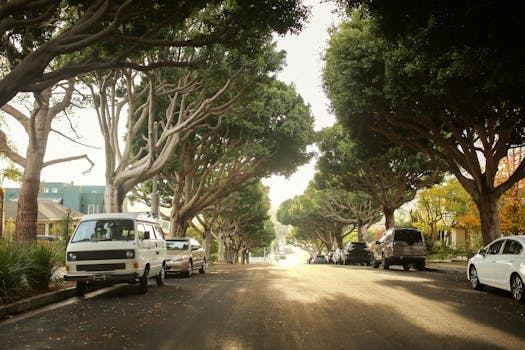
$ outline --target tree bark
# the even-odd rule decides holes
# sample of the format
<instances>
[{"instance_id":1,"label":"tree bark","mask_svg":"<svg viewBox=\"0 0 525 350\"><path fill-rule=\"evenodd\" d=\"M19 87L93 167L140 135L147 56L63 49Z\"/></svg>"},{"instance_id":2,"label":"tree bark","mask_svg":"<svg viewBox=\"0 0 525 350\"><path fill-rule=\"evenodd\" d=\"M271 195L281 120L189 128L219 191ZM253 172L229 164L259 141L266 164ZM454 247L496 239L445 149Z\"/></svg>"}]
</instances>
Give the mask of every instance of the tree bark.
<instances>
[{"instance_id":1,"label":"tree bark","mask_svg":"<svg viewBox=\"0 0 525 350\"><path fill-rule=\"evenodd\" d=\"M499 214L497 205L497 201L499 196L492 192L484 195L483 192L475 202L478 208L480 215L480 219L482 236L484 244L488 244L500 236L500 227Z\"/></svg>"},{"instance_id":2,"label":"tree bark","mask_svg":"<svg viewBox=\"0 0 525 350\"><path fill-rule=\"evenodd\" d=\"M368 225L360 225L358 228L358 240L363 242L366 241L367 235L367 233Z\"/></svg>"},{"instance_id":3,"label":"tree bark","mask_svg":"<svg viewBox=\"0 0 525 350\"><path fill-rule=\"evenodd\" d=\"M394 215L395 209L389 208L385 208L384 206L383 211L383 212L385 216L385 228L388 229L395 227L395 213Z\"/></svg>"}]
</instances>

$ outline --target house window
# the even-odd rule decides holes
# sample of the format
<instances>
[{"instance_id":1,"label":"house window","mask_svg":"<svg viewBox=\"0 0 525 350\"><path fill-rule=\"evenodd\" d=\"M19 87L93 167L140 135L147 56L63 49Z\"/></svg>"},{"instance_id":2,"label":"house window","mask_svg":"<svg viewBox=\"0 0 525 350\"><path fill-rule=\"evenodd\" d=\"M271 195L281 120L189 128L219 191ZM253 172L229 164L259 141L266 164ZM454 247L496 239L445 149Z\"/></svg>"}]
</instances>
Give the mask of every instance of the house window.
<instances>
[{"instance_id":1,"label":"house window","mask_svg":"<svg viewBox=\"0 0 525 350\"><path fill-rule=\"evenodd\" d=\"M89 204L87 207L87 214L95 214L95 205L93 204Z\"/></svg>"},{"instance_id":2,"label":"house window","mask_svg":"<svg viewBox=\"0 0 525 350\"><path fill-rule=\"evenodd\" d=\"M47 188L44 188L44 193L49 193L49 188L45 187Z\"/></svg>"},{"instance_id":3,"label":"house window","mask_svg":"<svg viewBox=\"0 0 525 350\"><path fill-rule=\"evenodd\" d=\"M58 193L58 189L56 188L52 188L52 193Z\"/></svg>"}]
</instances>

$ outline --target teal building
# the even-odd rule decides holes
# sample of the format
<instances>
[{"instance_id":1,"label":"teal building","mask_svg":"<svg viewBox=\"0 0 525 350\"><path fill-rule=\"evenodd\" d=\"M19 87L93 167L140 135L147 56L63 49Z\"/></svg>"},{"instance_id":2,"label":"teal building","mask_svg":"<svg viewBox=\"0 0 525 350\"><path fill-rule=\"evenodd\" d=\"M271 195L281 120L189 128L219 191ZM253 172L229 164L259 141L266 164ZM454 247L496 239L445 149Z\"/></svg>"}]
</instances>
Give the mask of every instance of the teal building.
<instances>
[{"instance_id":1,"label":"teal building","mask_svg":"<svg viewBox=\"0 0 525 350\"><path fill-rule=\"evenodd\" d=\"M84 185L80 186L66 183L54 182L41 182L38 199L44 199L51 200L67 208L86 214L104 213L104 198L105 186L98 186ZM15 201L19 198L20 188L5 188L5 202Z\"/></svg>"}]
</instances>

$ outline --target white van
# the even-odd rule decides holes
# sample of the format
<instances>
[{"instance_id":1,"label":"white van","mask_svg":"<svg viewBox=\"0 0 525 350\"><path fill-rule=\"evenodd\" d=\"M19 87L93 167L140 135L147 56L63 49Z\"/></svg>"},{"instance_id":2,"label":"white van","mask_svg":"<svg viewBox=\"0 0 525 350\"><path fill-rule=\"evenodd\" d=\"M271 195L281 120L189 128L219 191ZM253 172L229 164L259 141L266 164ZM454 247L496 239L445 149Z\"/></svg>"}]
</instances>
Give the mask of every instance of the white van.
<instances>
[{"instance_id":1,"label":"white van","mask_svg":"<svg viewBox=\"0 0 525 350\"><path fill-rule=\"evenodd\" d=\"M140 293L147 293L148 277L155 277L158 286L164 284L166 256L166 244L162 230L157 221L150 216L138 213L103 213L105 214L85 215L77 227L67 246L66 255L66 273L63 278L68 281L76 281L76 287L77 295L84 295L88 282L126 283L138 283Z\"/></svg>"}]
</instances>

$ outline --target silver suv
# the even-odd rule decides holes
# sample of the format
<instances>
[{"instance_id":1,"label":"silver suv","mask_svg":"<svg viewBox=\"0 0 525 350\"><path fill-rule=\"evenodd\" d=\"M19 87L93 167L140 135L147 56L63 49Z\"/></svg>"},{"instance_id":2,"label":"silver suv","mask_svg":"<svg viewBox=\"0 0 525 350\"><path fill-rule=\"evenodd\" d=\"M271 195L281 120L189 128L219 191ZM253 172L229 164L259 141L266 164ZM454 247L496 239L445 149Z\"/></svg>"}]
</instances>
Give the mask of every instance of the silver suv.
<instances>
[{"instance_id":1,"label":"silver suv","mask_svg":"<svg viewBox=\"0 0 525 350\"><path fill-rule=\"evenodd\" d=\"M389 269L391 265L402 265L405 270L409 270L412 265L419 270L425 270L426 248L422 232L416 229L406 228L391 228L384 232L381 238L377 241L372 253L372 263L374 268L378 268L382 264L384 269Z\"/></svg>"}]
</instances>

